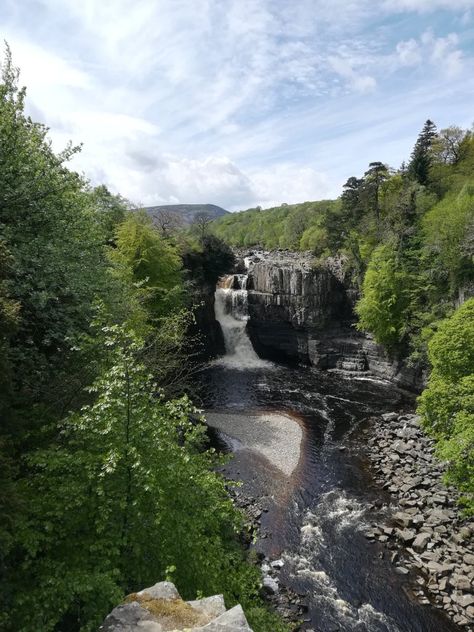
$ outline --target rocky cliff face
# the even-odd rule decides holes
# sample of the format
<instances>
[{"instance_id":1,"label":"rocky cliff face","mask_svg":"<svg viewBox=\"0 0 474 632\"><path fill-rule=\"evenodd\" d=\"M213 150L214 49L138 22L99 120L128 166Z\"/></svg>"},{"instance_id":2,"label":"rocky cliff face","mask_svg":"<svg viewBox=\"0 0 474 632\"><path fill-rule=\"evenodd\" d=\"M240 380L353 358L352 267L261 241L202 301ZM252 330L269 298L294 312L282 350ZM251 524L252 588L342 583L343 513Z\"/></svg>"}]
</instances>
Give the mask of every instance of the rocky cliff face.
<instances>
[{"instance_id":1,"label":"rocky cliff face","mask_svg":"<svg viewBox=\"0 0 474 632\"><path fill-rule=\"evenodd\" d=\"M199 600L184 602L175 587L171 582L160 582L126 598L125 603L118 606L109 614L100 628L98 632L176 632L180 631L207 632L252 632L240 604L227 611L221 594Z\"/></svg>"},{"instance_id":2,"label":"rocky cliff face","mask_svg":"<svg viewBox=\"0 0 474 632\"><path fill-rule=\"evenodd\" d=\"M314 267L308 255L296 253L267 253L251 253L244 259L249 268L248 290L249 318L248 330L253 344L260 356L275 359L292 359L309 363L321 369L336 369L359 373L364 372L393 382L401 386L416 390L422 386L422 376L405 366L401 360L391 356L369 336L356 331L353 309L354 301L353 292L345 285L339 261L330 261L326 267Z\"/></svg>"}]
</instances>

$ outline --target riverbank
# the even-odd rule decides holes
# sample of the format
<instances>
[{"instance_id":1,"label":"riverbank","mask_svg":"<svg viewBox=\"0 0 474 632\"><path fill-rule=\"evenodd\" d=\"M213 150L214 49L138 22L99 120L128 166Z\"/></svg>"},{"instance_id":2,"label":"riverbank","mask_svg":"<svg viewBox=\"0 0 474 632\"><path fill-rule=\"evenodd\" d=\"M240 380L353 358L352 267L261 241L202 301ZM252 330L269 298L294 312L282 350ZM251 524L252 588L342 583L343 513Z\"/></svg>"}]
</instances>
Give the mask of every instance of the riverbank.
<instances>
[{"instance_id":1,"label":"riverbank","mask_svg":"<svg viewBox=\"0 0 474 632\"><path fill-rule=\"evenodd\" d=\"M366 531L366 538L383 543L391 553L390 558L397 572L413 580L414 594L422 604L431 603L448 614L456 624L471 632L474 628L474 519L464 518L458 504L460 494L452 487L446 486L443 481L445 466L434 457L434 442L421 431L418 416L389 413L375 419L371 428L365 431L370 437L367 442L367 452L377 482L390 493L392 501L385 524L376 524Z\"/></svg>"}]
</instances>

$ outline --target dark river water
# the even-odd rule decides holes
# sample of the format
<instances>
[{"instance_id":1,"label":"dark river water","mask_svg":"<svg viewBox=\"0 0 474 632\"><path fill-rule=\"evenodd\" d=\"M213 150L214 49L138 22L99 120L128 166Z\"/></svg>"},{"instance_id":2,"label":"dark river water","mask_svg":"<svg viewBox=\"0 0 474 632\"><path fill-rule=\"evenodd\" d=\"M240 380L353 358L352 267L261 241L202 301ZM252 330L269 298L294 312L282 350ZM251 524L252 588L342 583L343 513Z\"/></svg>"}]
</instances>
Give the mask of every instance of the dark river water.
<instances>
[{"instance_id":1,"label":"dark river water","mask_svg":"<svg viewBox=\"0 0 474 632\"><path fill-rule=\"evenodd\" d=\"M374 483L365 461L363 447L370 428L369 417L379 413L412 409L413 403L408 396L390 385L367 380L345 378L338 374L317 372L307 367L274 366L269 368L240 370L219 366L209 368L203 375L205 396L204 405L209 410L241 412L278 411L296 416L304 431L301 462L291 481L291 488L265 517L263 524L270 537L258 545L272 559L282 556L285 562L281 575L281 582L304 596L309 608L305 628L320 632L459 632L459 628L433 607L417 603L410 592L415 578L398 575L389 559L391 552L365 538L363 531L376 521L382 521L388 498ZM256 473L248 470L260 468L257 460L239 466L247 469L237 472L244 479Z\"/></svg>"}]
</instances>

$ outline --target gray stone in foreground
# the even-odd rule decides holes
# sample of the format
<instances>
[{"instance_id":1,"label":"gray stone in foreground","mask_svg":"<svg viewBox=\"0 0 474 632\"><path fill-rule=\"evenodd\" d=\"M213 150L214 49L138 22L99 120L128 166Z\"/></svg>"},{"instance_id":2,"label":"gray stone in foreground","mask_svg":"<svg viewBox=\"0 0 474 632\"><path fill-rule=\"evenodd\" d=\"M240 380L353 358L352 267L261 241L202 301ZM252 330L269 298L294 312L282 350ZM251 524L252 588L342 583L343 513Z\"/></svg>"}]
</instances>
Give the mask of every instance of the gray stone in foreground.
<instances>
[{"instance_id":1,"label":"gray stone in foreground","mask_svg":"<svg viewBox=\"0 0 474 632\"><path fill-rule=\"evenodd\" d=\"M223 595L215 595L210 597L204 598L200 600L188 601L187 603L196 610L202 613L211 617L217 617L225 613L226 611Z\"/></svg>"},{"instance_id":2,"label":"gray stone in foreground","mask_svg":"<svg viewBox=\"0 0 474 632\"><path fill-rule=\"evenodd\" d=\"M226 612L223 595L216 595L208 598L186 602L188 605L201 615L205 615L204 624L202 618L199 625L190 628L184 624L173 623L165 617L155 616L138 602L134 601L117 606L107 617L98 632L166 632L172 630L176 632L180 630L191 630L195 632L253 632L249 626L240 604ZM181 598L174 585L169 582L160 582L137 593L140 596L148 596L155 599L173 602Z\"/></svg>"},{"instance_id":3,"label":"gray stone in foreground","mask_svg":"<svg viewBox=\"0 0 474 632\"><path fill-rule=\"evenodd\" d=\"M156 626L155 629L148 627L149 632L162 632L162 628L153 618L149 612L144 609L136 602L133 602L125 604L119 605L108 615L103 624L99 629L99 632L131 632L137 630L146 630L144 623L150 623Z\"/></svg>"},{"instance_id":4,"label":"gray stone in foreground","mask_svg":"<svg viewBox=\"0 0 474 632\"><path fill-rule=\"evenodd\" d=\"M279 585L277 580L268 575L267 575L263 577L262 583L264 591L268 593L269 594L277 594L279 590Z\"/></svg>"},{"instance_id":5,"label":"gray stone in foreground","mask_svg":"<svg viewBox=\"0 0 474 632\"><path fill-rule=\"evenodd\" d=\"M148 595L154 599L162 599L166 600L179 599L180 596L176 588L173 583L165 581L156 583L156 584L137 593L140 596Z\"/></svg>"},{"instance_id":6,"label":"gray stone in foreground","mask_svg":"<svg viewBox=\"0 0 474 632\"><path fill-rule=\"evenodd\" d=\"M241 606L236 606L205 626L194 628L195 632L253 632L249 626Z\"/></svg>"}]
</instances>

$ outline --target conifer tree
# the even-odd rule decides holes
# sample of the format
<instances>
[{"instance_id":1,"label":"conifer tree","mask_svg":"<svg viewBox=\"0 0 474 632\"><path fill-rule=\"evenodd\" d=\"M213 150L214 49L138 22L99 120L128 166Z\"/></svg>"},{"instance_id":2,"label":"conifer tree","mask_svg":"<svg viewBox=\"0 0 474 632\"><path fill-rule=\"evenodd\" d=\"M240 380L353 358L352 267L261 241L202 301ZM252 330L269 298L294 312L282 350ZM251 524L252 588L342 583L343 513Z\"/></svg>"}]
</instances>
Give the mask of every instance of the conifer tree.
<instances>
[{"instance_id":1,"label":"conifer tree","mask_svg":"<svg viewBox=\"0 0 474 632\"><path fill-rule=\"evenodd\" d=\"M427 185L429 181L429 172L432 162L432 146L434 141L437 137L437 129L434 122L428 119L425 123L423 128L415 144L408 167L409 175L416 180L422 185Z\"/></svg>"}]
</instances>

